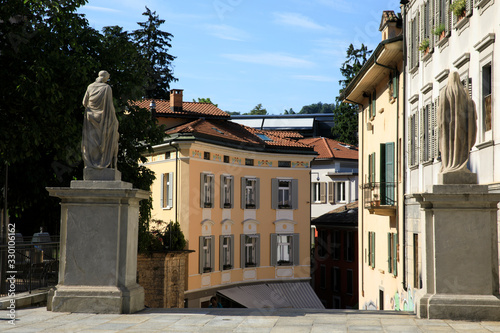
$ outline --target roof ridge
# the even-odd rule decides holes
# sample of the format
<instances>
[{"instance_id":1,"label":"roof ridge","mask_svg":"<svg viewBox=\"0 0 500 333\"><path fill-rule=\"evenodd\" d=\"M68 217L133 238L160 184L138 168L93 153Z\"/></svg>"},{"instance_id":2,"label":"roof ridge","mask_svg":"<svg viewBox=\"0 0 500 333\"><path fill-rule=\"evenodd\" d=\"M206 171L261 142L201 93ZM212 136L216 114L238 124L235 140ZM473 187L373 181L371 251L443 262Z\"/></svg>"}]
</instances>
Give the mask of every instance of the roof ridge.
<instances>
[{"instance_id":1,"label":"roof ridge","mask_svg":"<svg viewBox=\"0 0 500 333\"><path fill-rule=\"evenodd\" d=\"M335 158L335 156L329 145L327 140L325 140L327 139L323 137L320 139L324 139L322 140L324 141L326 146L332 157L333 158Z\"/></svg>"}]
</instances>

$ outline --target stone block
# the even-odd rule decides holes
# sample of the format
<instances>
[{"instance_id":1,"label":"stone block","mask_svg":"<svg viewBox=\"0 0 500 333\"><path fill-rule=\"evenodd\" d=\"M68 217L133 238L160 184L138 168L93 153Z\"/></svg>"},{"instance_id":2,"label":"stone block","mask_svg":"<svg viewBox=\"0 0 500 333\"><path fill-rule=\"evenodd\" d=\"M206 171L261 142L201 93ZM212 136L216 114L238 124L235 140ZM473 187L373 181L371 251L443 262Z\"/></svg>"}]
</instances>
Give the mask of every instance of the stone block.
<instances>
[{"instance_id":1,"label":"stone block","mask_svg":"<svg viewBox=\"0 0 500 333\"><path fill-rule=\"evenodd\" d=\"M457 172L439 173L438 176L438 184L446 185L449 184L477 184L477 175L476 173L472 173L468 170L464 171Z\"/></svg>"},{"instance_id":2,"label":"stone block","mask_svg":"<svg viewBox=\"0 0 500 333\"><path fill-rule=\"evenodd\" d=\"M109 181L121 181L121 172L116 169L110 168L104 168L100 169L88 167L85 167L83 173L83 179L86 180Z\"/></svg>"}]
</instances>

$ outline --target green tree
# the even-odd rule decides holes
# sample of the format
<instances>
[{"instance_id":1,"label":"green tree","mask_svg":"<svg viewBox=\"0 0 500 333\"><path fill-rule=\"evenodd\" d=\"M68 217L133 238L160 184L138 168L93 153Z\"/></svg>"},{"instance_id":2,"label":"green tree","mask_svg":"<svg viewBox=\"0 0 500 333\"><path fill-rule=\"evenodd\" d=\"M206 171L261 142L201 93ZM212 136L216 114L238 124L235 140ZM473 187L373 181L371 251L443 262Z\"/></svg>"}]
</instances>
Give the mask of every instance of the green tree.
<instances>
[{"instance_id":1,"label":"green tree","mask_svg":"<svg viewBox=\"0 0 500 333\"><path fill-rule=\"evenodd\" d=\"M27 235L39 230L40 225L53 234L58 234L60 213L59 199L49 197L45 188L49 186L68 186L72 179L81 179L83 166L80 149L83 119L82 99L87 86L94 81L100 69L106 69L110 73L115 107L120 125L120 147L118 164L124 181L132 182L136 188L149 189L155 175L140 165L141 153L163 138L163 129L157 125L147 110L128 107L126 113L127 101L142 98L145 94L145 84L149 81L144 71L150 64L131 37L119 27L106 27L102 34L90 27L84 16L75 13L76 9L84 4L85 0L38 1L8 1L0 6L0 85L0 149L1 167L0 188L5 185L5 165L9 166L8 208L12 222ZM147 218L149 201L141 206L141 218Z\"/></svg>"},{"instance_id":2,"label":"green tree","mask_svg":"<svg viewBox=\"0 0 500 333\"><path fill-rule=\"evenodd\" d=\"M198 98L198 100L197 102L194 98L193 101L193 102L204 103L212 104L216 106L217 108L218 106L218 104L214 104L211 100L210 98Z\"/></svg>"},{"instance_id":3,"label":"green tree","mask_svg":"<svg viewBox=\"0 0 500 333\"><path fill-rule=\"evenodd\" d=\"M367 49L367 45L361 44L361 47L357 50L351 43L346 52L346 60L342 65L340 69L341 73L344 77L344 79L339 81L341 88L339 91L339 97L336 98L336 104L333 115L334 124L332 128L332 134L336 140L358 146L358 113L357 106L347 103L343 103L340 97L343 93L345 89L357 74L368 59L372 51Z\"/></svg>"},{"instance_id":4,"label":"green tree","mask_svg":"<svg viewBox=\"0 0 500 333\"><path fill-rule=\"evenodd\" d=\"M263 108L261 103L260 103L254 107L249 113L245 113L245 115L265 115L267 114L267 110L264 108Z\"/></svg>"},{"instance_id":5,"label":"green tree","mask_svg":"<svg viewBox=\"0 0 500 333\"><path fill-rule=\"evenodd\" d=\"M160 26L166 21L159 18L155 11L152 12L147 6L145 11L142 15L147 16L147 21L137 23L142 29L135 30L132 34L133 38L137 44L139 49L149 62L149 66L147 69L148 84L145 88L146 91L145 98L165 99L169 98L170 83L179 80L173 76L173 68L172 63L176 57L168 53L173 35L167 32L160 30Z\"/></svg>"},{"instance_id":6,"label":"green tree","mask_svg":"<svg viewBox=\"0 0 500 333\"><path fill-rule=\"evenodd\" d=\"M284 112L284 114L296 114L294 110L293 109L293 108L288 109L290 110L285 109Z\"/></svg>"},{"instance_id":7,"label":"green tree","mask_svg":"<svg viewBox=\"0 0 500 333\"><path fill-rule=\"evenodd\" d=\"M314 104L313 104L302 107L301 111L298 113L303 114L316 114L329 113L333 113L333 112L335 108L335 104L331 104L319 102Z\"/></svg>"}]
</instances>

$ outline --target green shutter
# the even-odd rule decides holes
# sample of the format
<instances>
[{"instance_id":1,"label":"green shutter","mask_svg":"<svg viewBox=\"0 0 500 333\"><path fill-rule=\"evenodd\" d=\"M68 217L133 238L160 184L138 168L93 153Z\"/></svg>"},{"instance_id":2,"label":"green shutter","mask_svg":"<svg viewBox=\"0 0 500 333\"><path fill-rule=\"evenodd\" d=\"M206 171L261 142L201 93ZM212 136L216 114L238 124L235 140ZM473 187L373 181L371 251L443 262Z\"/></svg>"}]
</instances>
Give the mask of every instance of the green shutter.
<instances>
[{"instance_id":1,"label":"green shutter","mask_svg":"<svg viewBox=\"0 0 500 333\"><path fill-rule=\"evenodd\" d=\"M386 197L386 205L395 205L395 146L395 142L390 142L385 144L385 167Z\"/></svg>"},{"instance_id":2,"label":"green shutter","mask_svg":"<svg viewBox=\"0 0 500 333\"><path fill-rule=\"evenodd\" d=\"M387 249L388 253L388 272L391 273L392 273L392 240L391 233L389 233L387 234L388 238L388 245Z\"/></svg>"},{"instance_id":3,"label":"green shutter","mask_svg":"<svg viewBox=\"0 0 500 333\"><path fill-rule=\"evenodd\" d=\"M392 256L393 264L393 275L396 276L397 276L397 252L398 238L398 234L393 234L393 252Z\"/></svg>"},{"instance_id":4,"label":"green shutter","mask_svg":"<svg viewBox=\"0 0 500 333\"><path fill-rule=\"evenodd\" d=\"M380 162L379 160L380 168L380 176L379 174L380 182L379 186L381 206L382 205L387 205L386 194L386 163L385 159L386 155L386 144L382 143L380 145Z\"/></svg>"},{"instance_id":5,"label":"green shutter","mask_svg":"<svg viewBox=\"0 0 500 333\"><path fill-rule=\"evenodd\" d=\"M397 71L394 72L393 83L393 97L396 98L398 97L398 76Z\"/></svg>"},{"instance_id":6,"label":"green shutter","mask_svg":"<svg viewBox=\"0 0 500 333\"><path fill-rule=\"evenodd\" d=\"M168 189L168 205L169 207L173 207L173 193L174 183L173 172L170 172L168 175L169 186Z\"/></svg>"}]
</instances>

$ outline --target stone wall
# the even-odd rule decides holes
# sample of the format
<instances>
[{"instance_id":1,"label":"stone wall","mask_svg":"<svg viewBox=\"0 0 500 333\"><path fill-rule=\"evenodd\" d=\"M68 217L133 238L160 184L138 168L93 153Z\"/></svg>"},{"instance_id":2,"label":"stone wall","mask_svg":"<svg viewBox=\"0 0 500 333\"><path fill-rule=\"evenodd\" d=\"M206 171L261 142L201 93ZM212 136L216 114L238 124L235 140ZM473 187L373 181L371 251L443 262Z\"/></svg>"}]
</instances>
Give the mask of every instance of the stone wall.
<instances>
[{"instance_id":1,"label":"stone wall","mask_svg":"<svg viewBox=\"0 0 500 333\"><path fill-rule=\"evenodd\" d=\"M138 284L144 288L145 294L145 306L152 308L184 308L185 277L186 276L188 251L174 251L166 253L139 254L137 260Z\"/></svg>"}]
</instances>

